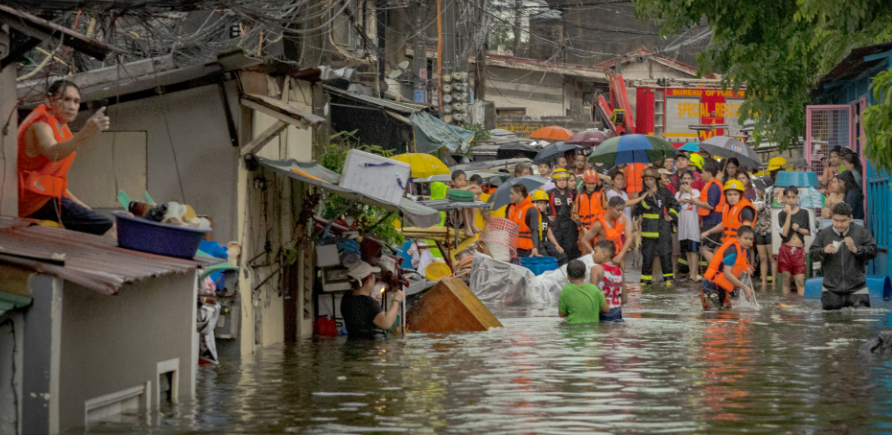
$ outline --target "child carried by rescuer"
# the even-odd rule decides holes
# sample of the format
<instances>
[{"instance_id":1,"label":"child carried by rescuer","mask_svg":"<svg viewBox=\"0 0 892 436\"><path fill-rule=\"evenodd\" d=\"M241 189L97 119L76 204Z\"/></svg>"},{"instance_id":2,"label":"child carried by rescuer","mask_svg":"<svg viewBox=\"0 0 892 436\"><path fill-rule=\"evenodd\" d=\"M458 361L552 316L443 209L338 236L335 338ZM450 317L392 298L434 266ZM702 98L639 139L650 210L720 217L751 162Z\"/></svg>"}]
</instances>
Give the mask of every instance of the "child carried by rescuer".
<instances>
[{"instance_id":1,"label":"child carried by rescuer","mask_svg":"<svg viewBox=\"0 0 892 436\"><path fill-rule=\"evenodd\" d=\"M609 311L600 315L600 322L610 321L622 322L622 305L627 302L627 294L622 270L613 260L616 246L612 240L602 240L595 244L592 259L594 263L590 272L590 283L596 285L604 295Z\"/></svg>"},{"instance_id":2,"label":"child carried by rescuer","mask_svg":"<svg viewBox=\"0 0 892 436\"><path fill-rule=\"evenodd\" d=\"M753 273L753 268L750 263L748 253L752 247L755 236L753 230L748 226L740 226L735 235L730 237L716 250L705 274L702 284L701 302L705 311L710 308L719 309L731 309L731 298L737 298L736 289L742 289L747 301L754 301L755 295L753 289L742 282L740 278Z\"/></svg>"},{"instance_id":3,"label":"child carried by rescuer","mask_svg":"<svg viewBox=\"0 0 892 436\"><path fill-rule=\"evenodd\" d=\"M609 307L602 292L594 285L585 281L586 266L583 261L577 259L567 263L567 275L570 283L562 288L559 298L559 316L567 319L567 323L571 324L600 322L599 315L609 312Z\"/></svg>"}]
</instances>

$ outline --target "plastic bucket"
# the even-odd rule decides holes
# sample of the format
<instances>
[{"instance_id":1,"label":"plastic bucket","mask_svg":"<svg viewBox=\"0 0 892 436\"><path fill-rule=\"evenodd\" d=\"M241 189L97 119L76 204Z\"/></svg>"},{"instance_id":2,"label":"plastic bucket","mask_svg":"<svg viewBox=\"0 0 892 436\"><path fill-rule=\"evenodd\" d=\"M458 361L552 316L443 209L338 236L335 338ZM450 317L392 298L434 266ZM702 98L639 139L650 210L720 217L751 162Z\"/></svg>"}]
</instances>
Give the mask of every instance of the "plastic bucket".
<instances>
[{"instance_id":1,"label":"plastic bucket","mask_svg":"<svg viewBox=\"0 0 892 436\"><path fill-rule=\"evenodd\" d=\"M892 299L892 280L887 276L866 276L866 282L868 289L871 306L876 307L882 305L885 299ZM814 300L819 301L821 297L823 277L818 277L806 280L804 299L809 300Z\"/></svg>"},{"instance_id":2,"label":"plastic bucket","mask_svg":"<svg viewBox=\"0 0 892 436\"><path fill-rule=\"evenodd\" d=\"M112 211L116 219L117 235L119 246L138 251L174 257L190 259L194 258L206 232L212 229L198 229L161 223L139 218L126 216L124 211Z\"/></svg>"},{"instance_id":3,"label":"plastic bucket","mask_svg":"<svg viewBox=\"0 0 892 436\"><path fill-rule=\"evenodd\" d=\"M544 256L542 257L528 257L520 258L521 265L529 269L537 276L545 272L554 270L558 268L557 258Z\"/></svg>"}]
</instances>

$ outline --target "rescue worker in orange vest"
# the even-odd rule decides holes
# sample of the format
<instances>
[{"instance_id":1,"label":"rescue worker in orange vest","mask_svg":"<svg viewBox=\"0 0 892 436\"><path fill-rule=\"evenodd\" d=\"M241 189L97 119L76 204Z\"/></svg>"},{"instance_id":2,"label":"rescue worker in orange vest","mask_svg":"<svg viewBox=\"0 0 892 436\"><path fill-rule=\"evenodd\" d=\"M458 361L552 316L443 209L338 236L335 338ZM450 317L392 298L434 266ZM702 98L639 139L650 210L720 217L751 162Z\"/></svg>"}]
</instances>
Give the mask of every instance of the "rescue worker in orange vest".
<instances>
[{"instance_id":1,"label":"rescue worker in orange vest","mask_svg":"<svg viewBox=\"0 0 892 436\"><path fill-rule=\"evenodd\" d=\"M637 205L633 213L634 219L640 219L642 240L641 251L643 259L641 271L641 283L647 285L653 282L653 270L655 258L659 258L663 277L666 286L670 286L674 276L672 269L671 257L673 249L672 228L678 219L679 204L670 191L658 185L659 174L655 168L647 168L643 174L645 199Z\"/></svg>"},{"instance_id":2,"label":"rescue worker in orange vest","mask_svg":"<svg viewBox=\"0 0 892 436\"><path fill-rule=\"evenodd\" d=\"M745 188L742 182L736 179L732 179L725 183L724 190L726 204L722 213L722 222L711 229L701 234L701 240L712 234L723 232L723 243L729 239L737 235L737 230L742 226L752 227L756 219L756 209L743 195Z\"/></svg>"},{"instance_id":3,"label":"rescue worker in orange vest","mask_svg":"<svg viewBox=\"0 0 892 436\"><path fill-rule=\"evenodd\" d=\"M585 254L589 254L593 252L593 241L597 235L598 240L609 240L613 242L616 249L612 262L618 265L622 265L624 257L631 247L631 223L627 223L625 218L624 211L626 203L621 197L612 197L608 202L608 206L607 210L588 230L583 237Z\"/></svg>"},{"instance_id":4,"label":"rescue worker in orange vest","mask_svg":"<svg viewBox=\"0 0 892 436\"><path fill-rule=\"evenodd\" d=\"M700 191L700 199L691 199L685 200L685 203L693 204L699 207L699 213L701 221L701 232L706 232L721 223L722 213L725 203L722 186L718 176L720 169L718 165L714 162L708 162L703 165L702 172L702 180L705 184ZM701 245L700 252L702 259L701 264L708 265L712 258L715 248L720 245L720 237L714 237L705 239L701 238Z\"/></svg>"},{"instance_id":5,"label":"rescue worker in orange vest","mask_svg":"<svg viewBox=\"0 0 892 436\"><path fill-rule=\"evenodd\" d=\"M718 248L704 275L702 284L701 301L705 311L711 307L715 309L731 309L731 298L737 298L736 289L742 289L748 302L754 298L754 292L752 288L741 281L742 276L753 274L753 268L749 260L749 252L753 245L755 236L753 230L747 226L743 226L738 229L735 237L731 237Z\"/></svg>"},{"instance_id":6,"label":"rescue worker in orange vest","mask_svg":"<svg viewBox=\"0 0 892 436\"><path fill-rule=\"evenodd\" d=\"M538 251L539 236L533 237L533 228L538 232L541 227L538 210L533 204L525 186L521 184L516 184L511 187L510 197L511 203L506 210L506 215L508 219L519 226L519 230L516 250L517 252L517 257L522 257L541 256Z\"/></svg>"},{"instance_id":7,"label":"rescue worker in orange vest","mask_svg":"<svg viewBox=\"0 0 892 436\"><path fill-rule=\"evenodd\" d=\"M83 128L76 134L72 134L68 127L78 114L80 103L80 90L74 83L60 80L49 86L45 103L37 107L23 120L18 129L17 144L18 207L20 216L34 219L54 221L71 230L102 235L114 227L110 220L93 211L69 191L67 174L78 149L94 144L98 134L110 127L110 120L105 114L106 107L102 107L87 120Z\"/></svg>"},{"instance_id":8,"label":"rescue worker in orange vest","mask_svg":"<svg viewBox=\"0 0 892 436\"><path fill-rule=\"evenodd\" d=\"M583 174L583 190L578 194L574 210L574 216L578 221L580 225L580 234L582 235L596 223L602 216L605 212L605 207L606 202L599 175L593 170L586 170Z\"/></svg>"}]
</instances>

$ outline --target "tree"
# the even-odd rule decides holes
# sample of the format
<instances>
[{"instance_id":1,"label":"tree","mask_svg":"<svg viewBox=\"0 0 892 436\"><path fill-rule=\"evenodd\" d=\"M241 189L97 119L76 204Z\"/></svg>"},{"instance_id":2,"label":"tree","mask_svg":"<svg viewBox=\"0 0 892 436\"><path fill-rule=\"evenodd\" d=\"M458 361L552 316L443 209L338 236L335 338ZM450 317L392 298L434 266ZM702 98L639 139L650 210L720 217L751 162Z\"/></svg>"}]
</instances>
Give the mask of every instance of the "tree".
<instances>
[{"instance_id":1,"label":"tree","mask_svg":"<svg viewBox=\"0 0 892 436\"><path fill-rule=\"evenodd\" d=\"M752 117L756 123L754 138L757 144L767 139L784 148L798 141L805 133L805 106L811 102L810 93L819 78L845 57L852 48L884 42L892 41L892 1L881 0L635 0L639 19L655 19L662 25L661 33L666 35L699 25L704 16L714 33L711 43L697 58L703 73L723 73L723 86L738 89L745 87L746 100L741 109L741 118ZM892 154L892 148L879 149L871 144L868 155Z\"/></svg>"}]
</instances>

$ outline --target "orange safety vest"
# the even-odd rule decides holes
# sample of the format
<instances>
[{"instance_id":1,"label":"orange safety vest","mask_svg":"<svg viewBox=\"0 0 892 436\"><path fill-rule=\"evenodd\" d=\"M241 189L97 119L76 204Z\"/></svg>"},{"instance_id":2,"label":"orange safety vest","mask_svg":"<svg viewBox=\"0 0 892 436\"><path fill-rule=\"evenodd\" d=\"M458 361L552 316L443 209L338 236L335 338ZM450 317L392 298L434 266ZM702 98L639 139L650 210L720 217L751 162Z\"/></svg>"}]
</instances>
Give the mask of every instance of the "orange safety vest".
<instances>
[{"instance_id":1,"label":"orange safety vest","mask_svg":"<svg viewBox=\"0 0 892 436\"><path fill-rule=\"evenodd\" d=\"M36 122L44 122L50 126L56 141L61 142L71 139L73 135L67 125L62 124L49 113L45 105L40 105L31 112L19 126L17 135L18 141L17 164L19 199L19 216L26 217L36 212L53 198L61 198L67 192L67 173L72 163L76 153L56 162L51 161L42 155L31 157L26 154L26 146L24 138L28 129Z\"/></svg>"},{"instance_id":2,"label":"orange safety vest","mask_svg":"<svg viewBox=\"0 0 892 436\"><path fill-rule=\"evenodd\" d=\"M719 266L723 261L725 252L729 247L733 246L737 249L738 255L732 270L733 277L740 277L750 266L745 250L742 249L736 238L731 238L722 245L716 252L712 259L704 276L705 279L710 281L728 292L734 291L735 286L725 278L724 271L719 271Z\"/></svg>"},{"instance_id":3,"label":"orange safety vest","mask_svg":"<svg viewBox=\"0 0 892 436\"><path fill-rule=\"evenodd\" d=\"M713 180L705 185L703 189L700 193L700 201L704 203L708 204L708 191L712 185L717 185L720 190L720 202L716 205L714 210L710 210L702 207L699 208L699 215L702 217L708 216L710 213L717 212L721 213L723 210L726 203L724 195L722 191L722 184L717 180Z\"/></svg>"},{"instance_id":4,"label":"orange safety vest","mask_svg":"<svg viewBox=\"0 0 892 436\"><path fill-rule=\"evenodd\" d=\"M519 226L519 232L518 236L517 249L530 250L534 248L532 237L532 230L526 223L526 217L529 210L534 207L531 201L531 197L528 195L522 203L515 205L511 205L510 209L507 213L508 219Z\"/></svg>"},{"instance_id":5,"label":"orange safety vest","mask_svg":"<svg viewBox=\"0 0 892 436\"><path fill-rule=\"evenodd\" d=\"M604 215L603 201L604 201L603 191L598 191L590 194L584 192L579 194L576 201L577 213L581 222L585 229L589 228Z\"/></svg>"},{"instance_id":6,"label":"orange safety vest","mask_svg":"<svg viewBox=\"0 0 892 436\"><path fill-rule=\"evenodd\" d=\"M624 219L624 215L620 215L616 220L613 227L609 225L604 215L597 219L599 220L605 233L605 239L614 242L615 246L615 254L619 254L623 246L623 242L622 238L624 233L625 224Z\"/></svg>"},{"instance_id":7,"label":"orange safety vest","mask_svg":"<svg viewBox=\"0 0 892 436\"><path fill-rule=\"evenodd\" d=\"M643 189L643 174L648 165L641 163L629 163L623 170L623 172L627 186L626 187L626 193L631 194L641 192Z\"/></svg>"},{"instance_id":8,"label":"orange safety vest","mask_svg":"<svg viewBox=\"0 0 892 436\"><path fill-rule=\"evenodd\" d=\"M736 238L738 229L743 223L740 219L740 215L745 208L748 207L752 209L754 213L753 221L750 224L751 227L755 223L757 211L750 201L744 198L741 193L741 198L739 202L733 206L726 204L722 216L722 222L724 231L723 242L731 238Z\"/></svg>"}]
</instances>

